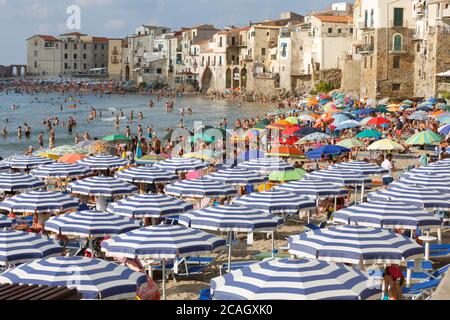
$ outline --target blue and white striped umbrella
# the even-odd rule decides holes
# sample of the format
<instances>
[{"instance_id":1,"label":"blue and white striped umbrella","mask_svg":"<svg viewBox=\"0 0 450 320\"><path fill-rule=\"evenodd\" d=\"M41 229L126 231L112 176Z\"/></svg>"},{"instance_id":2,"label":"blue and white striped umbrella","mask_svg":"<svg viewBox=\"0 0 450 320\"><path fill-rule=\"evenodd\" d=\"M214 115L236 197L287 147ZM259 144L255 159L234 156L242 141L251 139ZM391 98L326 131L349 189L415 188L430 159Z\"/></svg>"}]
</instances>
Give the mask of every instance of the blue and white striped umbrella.
<instances>
[{"instance_id":1,"label":"blue and white striped umbrella","mask_svg":"<svg viewBox=\"0 0 450 320\"><path fill-rule=\"evenodd\" d=\"M215 198L233 196L237 194L237 190L220 182L208 179L203 177L203 178L188 180L178 181L172 184L165 186L165 194L178 197L197 198L202 198L206 197Z\"/></svg>"},{"instance_id":2,"label":"blue and white striped umbrella","mask_svg":"<svg viewBox=\"0 0 450 320\"><path fill-rule=\"evenodd\" d=\"M263 176L257 172L250 171L246 169L238 168L229 168L231 169L226 169L206 175L205 178L207 178L218 181L224 183L228 185L241 186L258 184L266 182L269 178L267 176Z\"/></svg>"},{"instance_id":3,"label":"blue and white striped umbrella","mask_svg":"<svg viewBox=\"0 0 450 320\"><path fill-rule=\"evenodd\" d=\"M67 187L67 190L73 193L78 194L94 196L112 197L132 194L138 190L136 186L127 182L110 177L102 176L94 177L87 178L70 183Z\"/></svg>"},{"instance_id":4,"label":"blue and white striped umbrella","mask_svg":"<svg viewBox=\"0 0 450 320\"><path fill-rule=\"evenodd\" d=\"M162 224L138 229L125 233L102 242L102 250L108 256L147 259L174 259L179 257L183 257L195 254L207 254L224 248L226 243L224 239L212 235L200 230L193 229L178 225L171 226Z\"/></svg>"},{"instance_id":5,"label":"blue and white striped umbrella","mask_svg":"<svg viewBox=\"0 0 450 320\"><path fill-rule=\"evenodd\" d=\"M265 174L282 171L294 170L295 168L287 162L278 158L260 158L254 159L238 164L238 168L241 168Z\"/></svg>"},{"instance_id":6,"label":"blue and white striped umbrella","mask_svg":"<svg viewBox=\"0 0 450 320\"><path fill-rule=\"evenodd\" d=\"M32 156L16 155L7 161L7 163L11 168L16 169L32 169L42 165L49 164L54 162L54 160L48 158L37 156Z\"/></svg>"},{"instance_id":7,"label":"blue and white striped umbrella","mask_svg":"<svg viewBox=\"0 0 450 320\"><path fill-rule=\"evenodd\" d=\"M95 211L81 211L53 217L45 222L45 230L59 234L86 238L99 237L105 237L119 234L141 227L137 222L130 219L121 217L107 212Z\"/></svg>"},{"instance_id":8,"label":"blue and white striped umbrella","mask_svg":"<svg viewBox=\"0 0 450 320\"><path fill-rule=\"evenodd\" d=\"M115 174L115 178L128 182L133 183L142 183L146 184L161 183L170 183L178 180L178 176L168 171L164 170L155 167L145 166L140 167L135 167L120 171Z\"/></svg>"},{"instance_id":9,"label":"blue and white striped umbrella","mask_svg":"<svg viewBox=\"0 0 450 320\"><path fill-rule=\"evenodd\" d=\"M2 215L0 215L0 228L11 228L12 226L15 222L15 220L11 219L6 216Z\"/></svg>"},{"instance_id":10,"label":"blue and white striped umbrella","mask_svg":"<svg viewBox=\"0 0 450 320\"><path fill-rule=\"evenodd\" d=\"M296 213L302 210L312 209L316 207L315 201L310 198L296 194L279 190L271 190L264 192L255 192L238 198L233 200L233 204L243 205L249 207L266 211L273 213Z\"/></svg>"},{"instance_id":11,"label":"blue and white striped umbrella","mask_svg":"<svg viewBox=\"0 0 450 320\"><path fill-rule=\"evenodd\" d=\"M339 227L322 229L301 234L289 237L289 253L300 257L311 258L329 262L371 265L374 264L400 264L404 261L417 258L422 258L424 254L424 249L413 240L383 229L368 228L359 226L341 226Z\"/></svg>"},{"instance_id":12,"label":"blue and white striped umbrella","mask_svg":"<svg viewBox=\"0 0 450 320\"><path fill-rule=\"evenodd\" d=\"M372 285L367 275L360 270L341 264L330 263L304 259L295 260L291 259L273 259L248 266L211 280L211 289L213 300L364 300L379 294L381 290Z\"/></svg>"},{"instance_id":13,"label":"blue and white striped umbrella","mask_svg":"<svg viewBox=\"0 0 450 320\"><path fill-rule=\"evenodd\" d=\"M172 158L170 159L164 160L155 164L154 167L158 168L174 173L180 173L198 170L203 169L208 167L208 165L199 159L191 158Z\"/></svg>"},{"instance_id":14,"label":"blue and white striped umbrella","mask_svg":"<svg viewBox=\"0 0 450 320\"><path fill-rule=\"evenodd\" d=\"M237 205L222 205L220 206L210 207L200 210L198 210L181 215L179 219L179 223L184 226L199 229L224 232L243 232L247 233L264 230L271 230L276 229L280 222L279 219L267 212L253 208Z\"/></svg>"},{"instance_id":15,"label":"blue and white striped umbrella","mask_svg":"<svg viewBox=\"0 0 450 320\"><path fill-rule=\"evenodd\" d=\"M12 197L0 202L0 209L6 210L11 212L34 213L57 213L78 208L79 203L79 199L73 197L64 193L47 191L29 191Z\"/></svg>"},{"instance_id":16,"label":"blue and white striped umbrella","mask_svg":"<svg viewBox=\"0 0 450 320\"><path fill-rule=\"evenodd\" d=\"M66 286L70 288L76 288L82 295L83 299L97 299L114 300L129 299L134 300L137 292L147 281L147 276L139 272L135 272L127 267L102 260L83 257L51 257L37 260L17 267L7 271L0 275L0 284L21 284L55 286Z\"/></svg>"},{"instance_id":17,"label":"blue and white striped umbrella","mask_svg":"<svg viewBox=\"0 0 450 320\"><path fill-rule=\"evenodd\" d=\"M27 174L17 173L0 173L0 192L11 192L24 191L41 188L45 187L45 183L37 178Z\"/></svg>"},{"instance_id":18,"label":"blue and white striped umbrella","mask_svg":"<svg viewBox=\"0 0 450 320\"><path fill-rule=\"evenodd\" d=\"M324 170L316 171L309 173L305 176L307 179L314 180L320 180L318 181L337 183L344 185L360 185L364 184L368 185L373 181L369 177L360 174L354 171L346 170L336 170L326 169Z\"/></svg>"},{"instance_id":19,"label":"blue and white striped umbrella","mask_svg":"<svg viewBox=\"0 0 450 320\"><path fill-rule=\"evenodd\" d=\"M63 178L82 177L87 176L93 172L88 167L77 164L61 163L51 163L53 164L44 165L32 170L30 173L34 176L40 178L46 179L51 178Z\"/></svg>"},{"instance_id":20,"label":"blue and white striped umbrella","mask_svg":"<svg viewBox=\"0 0 450 320\"><path fill-rule=\"evenodd\" d=\"M333 213L333 221L337 223L352 224L367 227L394 229L398 228L405 229L416 230L416 228L427 229L440 227L441 223L440 219L432 215L432 214L420 207L402 202L386 201L378 201L374 202L368 202L345 208Z\"/></svg>"},{"instance_id":21,"label":"blue and white striped umbrella","mask_svg":"<svg viewBox=\"0 0 450 320\"><path fill-rule=\"evenodd\" d=\"M294 181L282 184L274 187L275 190L278 190L313 197L337 197L346 195L349 192L342 186L344 185L328 182L324 182L316 180L300 180L298 181Z\"/></svg>"},{"instance_id":22,"label":"blue and white striped umbrella","mask_svg":"<svg viewBox=\"0 0 450 320\"><path fill-rule=\"evenodd\" d=\"M435 164L437 165L430 164L430 165L417 168L415 168L407 172L407 174L423 174L428 175L426 174L445 176L446 178L450 177L450 163L446 164Z\"/></svg>"},{"instance_id":23,"label":"blue and white striped umbrella","mask_svg":"<svg viewBox=\"0 0 450 320\"><path fill-rule=\"evenodd\" d=\"M440 191L445 193L450 194L450 177L446 176L431 174L416 174L406 173L401 175L400 180L399 178L398 183L403 183L409 185L414 185L421 186Z\"/></svg>"},{"instance_id":24,"label":"blue and white striped umbrella","mask_svg":"<svg viewBox=\"0 0 450 320\"><path fill-rule=\"evenodd\" d=\"M353 162L339 163L330 168L330 169L335 170L339 170L341 169L354 171L361 175L380 175L387 174L389 171L381 167L367 162L361 161L355 161Z\"/></svg>"},{"instance_id":25,"label":"blue and white striped umbrella","mask_svg":"<svg viewBox=\"0 0 450 320\"><path fill-rule=\"evenodd\" d=\"M115 169L129 165L129 160L115 156L107 155L96 155L98 156L93 156L79 160L77 163L80 165L86 166L92 170L102 170Z\"/></svg>"},{"instance_id":26,"label":"blue and white striped umbrella","mask_svg":"<svg viewBox=\"0 0 450 320\"><path fill-rule=\"evenodd\" d=\"M0 163L0 172L9 172L11 169L10 165L7 162L7 160L2 160Z\"/></svg>"},{"instance_id":27,"label":"blue and white striped umbrella","mask_svg":"<svg viewBox=\"0 0 450 320\"><path fill-rule=\"evenodd\" d=\"M369 193L367 197L368 201L372 202L375 201L394 201L403 202L416 205L431 210L438 210L442 209L447 210L450 206L450 195L439 191L422 186L402 184L403 183L393 182L388 188Z\"/></svg>"},{"instance_id":28,"label":"blue and white striped umbrella","mask_svg":"<svg viewBox=\"0 0 450 320\"><path fill-rule=\"evenodd\" d=\"M10 230L0 231L0 265L4 267L24 263L38 259L54 256L61 256L62 252L62 248L58 242L43 236L32 233Z\"/></svg>"},{"instance_id":29,"label":"blue and white striped umbrella","mask_svg":"<svg viewBox=\"0 0 450 320\"><path fill-rule=\"evenodd\" d=\"M131 218L159 218L179 215L184 213L193 209L193 205L184 201L169 196L158 194L145 194L143 195L135 195L115 202L108 205L107 211L114 214Z\"/></svg>"}]
</instances>

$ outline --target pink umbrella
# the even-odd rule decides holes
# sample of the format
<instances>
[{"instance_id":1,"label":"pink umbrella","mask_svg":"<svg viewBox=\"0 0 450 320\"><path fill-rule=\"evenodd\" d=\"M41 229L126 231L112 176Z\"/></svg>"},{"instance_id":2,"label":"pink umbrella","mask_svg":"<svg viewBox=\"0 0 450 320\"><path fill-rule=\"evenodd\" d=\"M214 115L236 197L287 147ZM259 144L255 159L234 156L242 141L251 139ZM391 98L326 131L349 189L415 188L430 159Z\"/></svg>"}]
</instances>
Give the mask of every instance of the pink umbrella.
<instances>
[{"instance_id":1,"label":"pink umbrella","mask_svg":"<svg viewBox=\"0 0 450 320\"><path fill-rule=\"evenodd\" d=\"M202 175L202 170L199 170L195 171L191 171L186 174L186 180L196 179L201 177Z\"/></svg>"}]
</instances>

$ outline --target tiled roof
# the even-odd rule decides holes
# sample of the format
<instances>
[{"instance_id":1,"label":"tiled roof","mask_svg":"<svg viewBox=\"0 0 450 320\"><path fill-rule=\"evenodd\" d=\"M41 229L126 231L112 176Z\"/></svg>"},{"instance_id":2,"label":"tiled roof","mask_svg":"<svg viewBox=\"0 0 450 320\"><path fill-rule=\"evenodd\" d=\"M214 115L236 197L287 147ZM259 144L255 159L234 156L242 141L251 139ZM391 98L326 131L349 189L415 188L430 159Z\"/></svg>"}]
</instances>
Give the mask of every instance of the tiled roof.
<instances>
[{"instance_id":1,"label":"tiled roof","mask_svg":"<svg viewBox=\"0 0 450 320\"><path fill-rule=\"evenodd\" d=\"M352 17L346 16L336 16L318 15L314 15L314 17L322 21L322 22L341 23L347 23L352 21L353 20Z\"/></svg>"},{"instance_id":2,"label":"tiled roof","mask_svg":"<svg viewBox=\"0 0 450 320\"><path fill-rule=\"evenodd\" d=\"M108 43L109 41L109 39L105 37L92 37L92 41L98 43Z\"/></svg>"}]
</instances>

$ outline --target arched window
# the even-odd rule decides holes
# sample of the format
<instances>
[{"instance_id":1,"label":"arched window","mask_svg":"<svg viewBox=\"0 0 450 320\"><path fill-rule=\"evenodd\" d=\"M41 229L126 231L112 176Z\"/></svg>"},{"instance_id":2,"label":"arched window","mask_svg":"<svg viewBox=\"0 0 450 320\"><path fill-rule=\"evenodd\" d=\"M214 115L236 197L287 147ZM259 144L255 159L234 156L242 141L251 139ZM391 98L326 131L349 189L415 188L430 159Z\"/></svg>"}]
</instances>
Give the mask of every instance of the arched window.
<instances>
[{"instance_id":1,"label":"arched window","mask_svg":"<svg viewBox=\"0 0 450 320\"><path fill-rule=\"evenodd\" d=\"M402 35L398 34L395 34L393 37L393 51L399 52L397 51L402 51L403 43L403 39Z\"/></svg>"}]
</instances>

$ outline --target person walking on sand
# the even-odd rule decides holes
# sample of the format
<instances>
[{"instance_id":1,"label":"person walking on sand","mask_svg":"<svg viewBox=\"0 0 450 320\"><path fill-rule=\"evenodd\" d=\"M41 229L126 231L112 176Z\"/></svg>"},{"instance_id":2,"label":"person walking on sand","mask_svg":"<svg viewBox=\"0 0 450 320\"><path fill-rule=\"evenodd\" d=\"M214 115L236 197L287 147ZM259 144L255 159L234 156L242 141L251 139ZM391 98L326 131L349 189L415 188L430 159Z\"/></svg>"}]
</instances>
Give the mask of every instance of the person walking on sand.
<instances>
[{"instance_id":1,"label":"person walking on sand","mask_svg":"<svg viewBox=\"0 0 450 320\"><path fill-rule=\"evenodd\" d=\"M55 130L53 129L50 130L49 139L49 148L51 149L55 147Z\"/></svg>"}]
</instances>

